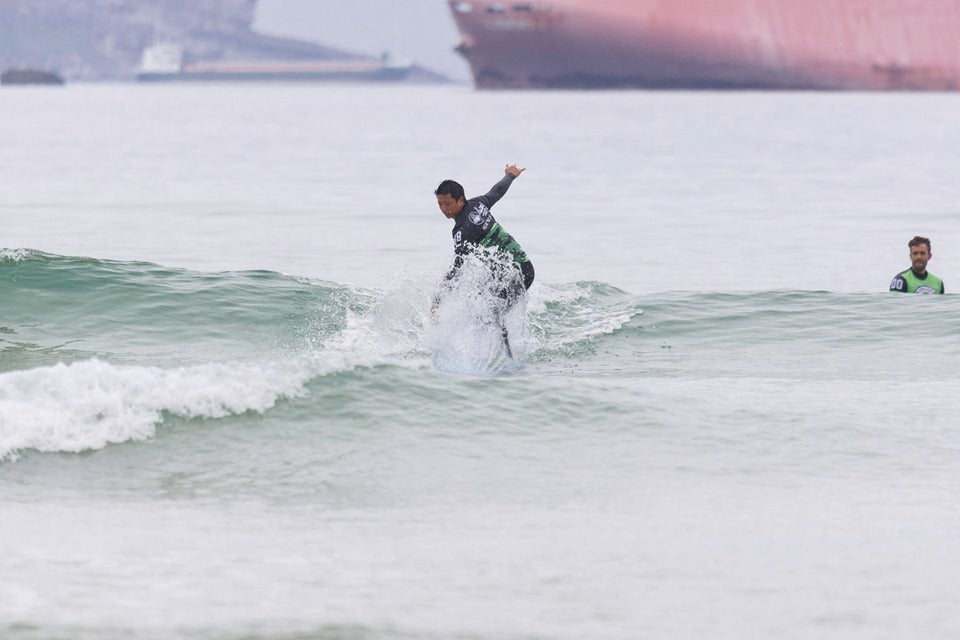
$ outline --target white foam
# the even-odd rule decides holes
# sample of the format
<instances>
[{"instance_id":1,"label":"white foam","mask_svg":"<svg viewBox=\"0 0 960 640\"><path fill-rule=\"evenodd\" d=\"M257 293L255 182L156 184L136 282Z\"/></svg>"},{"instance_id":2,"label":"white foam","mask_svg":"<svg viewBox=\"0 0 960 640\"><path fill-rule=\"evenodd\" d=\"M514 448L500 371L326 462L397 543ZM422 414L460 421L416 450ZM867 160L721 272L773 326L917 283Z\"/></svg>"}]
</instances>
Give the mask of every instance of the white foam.
<instances>
[{"instance_id":1,"label":"white foam","mask_svg":"<svg viewBox=\"0 0 960 640\"><path fill-rule=\"evenodd\" d=\"M526 299L516 305L502 318L509 333L514 359L507 357L495 308L504 302L493 293L489 266L477 260L467 260L454 287L444 298L437 318L430 316L432 296L437 286L436 279L419 274L412 277L398 276L390 290L382 293L364 311L347 310L345 328L324 341L321 352L327 357L336 355L353 366L376 366L382 364L409 367L433 366L447 372L485 375L516 369L533 348L526 322Z\"/></svg>"},{"instance_id":2,"label":"white foam","mask_svg":"<svg viewBox=\"0 0 960 640\"><path fill-rule=\"evenodd\" d=\"M425 327L423 339L435 368L444 372L479 375L488 375L514 371L520 368L535 348L526 319L527 298L523 297L507 312L500 316L496 310L504 303L493 293L467 281L467 286L456 289L445 297L436 314ZM511 350L509 354L503 335L505 328ZM484 293L478 295L477 289Z\"/></svg>"},{"instance_id":3,"label":"white foam","mask_svg":"<svg viewBox=\"0 0 960 640\"><path fill-rule=\"evenodd\" d=\"M560 286L543 285L539 288L538 295L532 296L532 304L539 314L545 312L547 303L560 303L563 309L559 324L550 328L552 336L549 347L561 348L600 336L615 334L637 317L643 314L643 310L637 307L614 309L600 305L593 299L588 285L577 284Z\"/></svg>"},{"instance_id":4,"label":"white foam","mask_svg":"<svg viewBox=\"0 0 960 640\"><path fill-rule=\"evenodd\" d=\"M48 452L76 452L101 448L108 444L154 437L156 425L162 421L164 412L184 418L217 418L251 411L263 413L279 400L303 394L305 382L316 373L316 367L307 360L258 364L234 363L215 363L172 369L154 367L118 365L92 359L71 364L62 364L0 374L0 459L15 457L18 451L33 449Z\"/></svg>"},{"instance_id":5,"label":"white foam","mask_svg":"<svg viewBox=\"0 0 960 640\"><path fill-rule=\"evenodd\" d=\"M16 248L12 249L8 248L0 249L0 260L6 260L14 262L19 262L24 260L37 254L35 251L23 248Z\"/></svg>"}]
</instances>

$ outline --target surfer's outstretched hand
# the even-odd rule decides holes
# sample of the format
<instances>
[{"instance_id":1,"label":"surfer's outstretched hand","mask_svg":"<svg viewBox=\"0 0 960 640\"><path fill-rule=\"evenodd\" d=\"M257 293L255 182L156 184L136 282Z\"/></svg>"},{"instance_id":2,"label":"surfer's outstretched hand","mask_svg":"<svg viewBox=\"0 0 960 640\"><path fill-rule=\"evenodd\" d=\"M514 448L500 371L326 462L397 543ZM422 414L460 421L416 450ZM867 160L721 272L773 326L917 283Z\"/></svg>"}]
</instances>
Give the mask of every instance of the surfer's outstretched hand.
<instances>
[{"instance_id":1,"label":"surfer's outstretched hand","mask_svg":"<svg viewBox=\"0 0 960 640\"><path fill-rule=\"evenodd\" d=\"M510 174L517 178L521 173L525 171L525 168L519 168L514 164L507 164L505 168L505 173Z\"/></svg>"}]
</instances>

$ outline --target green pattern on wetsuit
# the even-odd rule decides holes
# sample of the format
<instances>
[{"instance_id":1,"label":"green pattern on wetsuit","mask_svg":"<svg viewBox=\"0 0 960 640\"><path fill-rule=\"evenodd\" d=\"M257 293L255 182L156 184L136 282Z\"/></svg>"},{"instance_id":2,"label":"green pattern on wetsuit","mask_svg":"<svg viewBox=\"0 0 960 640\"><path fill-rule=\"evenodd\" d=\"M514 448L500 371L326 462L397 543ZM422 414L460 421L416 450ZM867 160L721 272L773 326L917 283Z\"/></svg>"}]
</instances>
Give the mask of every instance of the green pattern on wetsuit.
<instances>
[{"instance_id":1,"label":"green pattern on wetsuit","mask_svg":"<svg viewBox=\"0 0 960 640\"><path fill-rule=\"evenodd\" d=\"M510 234L505 231L498 222L495 221L485 236L479 241L479 245L485 247L496 246L511 254L516 262L521 263L529 262L529 259L521 247Z\"/></svg>"}]
</instances>

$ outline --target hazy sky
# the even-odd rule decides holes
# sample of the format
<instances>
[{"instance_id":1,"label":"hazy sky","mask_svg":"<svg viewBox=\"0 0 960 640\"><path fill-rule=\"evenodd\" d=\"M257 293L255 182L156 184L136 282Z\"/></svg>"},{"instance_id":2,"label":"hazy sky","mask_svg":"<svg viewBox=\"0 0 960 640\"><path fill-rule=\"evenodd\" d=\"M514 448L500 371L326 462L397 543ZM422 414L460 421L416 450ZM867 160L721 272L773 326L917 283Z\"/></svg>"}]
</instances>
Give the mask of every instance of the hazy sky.
<instances>
[{"instance_id":1,"label":"hazy sky","mask_svg":"<svg viewBox=\"0 0 960 640\"><path fill-rule=\"evenodd\" d=\"M399 58L405 58L455 79L467 81L470 76L465 61L452 50L460 39L446 0L258 0L255 29L261 33L294 37L359 53L378 56L386 50Z\"/></svg>"}]
</instances>

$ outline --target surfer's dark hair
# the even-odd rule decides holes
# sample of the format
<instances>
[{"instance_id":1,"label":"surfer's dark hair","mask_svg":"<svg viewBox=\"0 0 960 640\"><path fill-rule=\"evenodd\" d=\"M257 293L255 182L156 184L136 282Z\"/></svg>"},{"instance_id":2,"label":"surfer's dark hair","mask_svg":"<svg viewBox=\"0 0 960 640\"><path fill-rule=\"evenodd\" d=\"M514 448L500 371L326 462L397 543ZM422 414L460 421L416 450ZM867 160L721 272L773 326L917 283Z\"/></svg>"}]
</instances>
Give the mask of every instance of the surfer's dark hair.
<instances>
[{"instance_id":1,"label":"surfer's dark hair","mask_svg":"<svg viewBox=\"0 0 960 640\"><path fill-rule=\"evenodd\" d=\"M440 183L440 184L435 191L435 195L450 195L455 201L465 197L464 189L461 184L453 180L447 179Z\"/></svg>"},{"instance_id":2,"label":"surfer's dark hair","mask_svg":"<svg viewBox=\"0 0 960 640\"><path fill-rule=\"evenodd\" d=\"M932 252L930 241L928 238L920 236L916 236L908 242L908 247L912 249L913 247L925 244L927 247L928 252Z\"/></svg>"}]
</instances>

